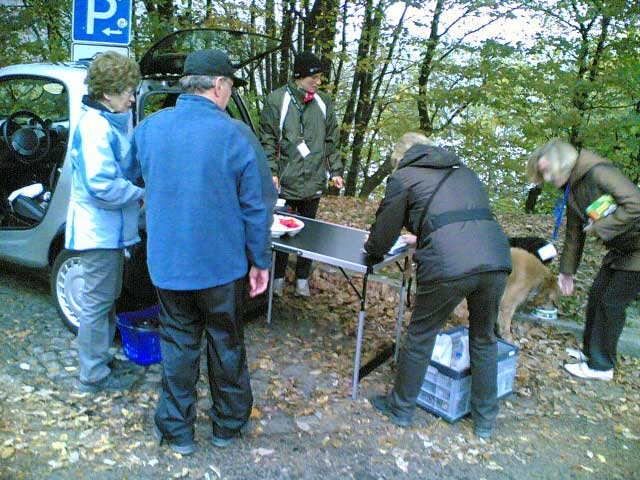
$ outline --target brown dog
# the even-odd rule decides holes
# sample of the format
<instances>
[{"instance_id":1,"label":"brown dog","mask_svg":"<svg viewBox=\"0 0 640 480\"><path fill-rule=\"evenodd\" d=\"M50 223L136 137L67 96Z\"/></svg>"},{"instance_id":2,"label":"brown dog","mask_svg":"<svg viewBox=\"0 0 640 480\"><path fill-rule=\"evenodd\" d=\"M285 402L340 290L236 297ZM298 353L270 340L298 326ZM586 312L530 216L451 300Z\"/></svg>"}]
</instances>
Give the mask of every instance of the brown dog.
<instances>
[{"instance_id":1,"label":"brown dog","mask_svg":"<svg viewBox=\"0 0 640 480\"><path fill-rule=\"evenodd\" d=\"M533 291L538 289L533 301L534 305L551 309L557 300L559 291L555 275L534 255L520 248L511 248L512 266L512 271L508 278L505 290L500 305L500 310L496 326L496 333L505 340L512 341L510 329L513 315L518 306L525 302Z\"/></svg>"},{"instance_id":2,"label":"brown dog","mask_svg":"<svg viewBox=\"0 0 640 480\"><path fill-rule=\"evenodd\" d=\"M510 330L512 319L516 309L529 298L533 291L538 290L533 300L533 305L547 308L551 308L557 300L559 292L555 276L548 267L543 264L538 257L520 248L511 248L512 266L512 271L507 280L506 288L501 301L499 314L496 325L496 332L498 336L509 342L513 341ZM459 319L468 318L468 311L465 298L454 310L453 316Z\"/></svg>"}]
</instances>

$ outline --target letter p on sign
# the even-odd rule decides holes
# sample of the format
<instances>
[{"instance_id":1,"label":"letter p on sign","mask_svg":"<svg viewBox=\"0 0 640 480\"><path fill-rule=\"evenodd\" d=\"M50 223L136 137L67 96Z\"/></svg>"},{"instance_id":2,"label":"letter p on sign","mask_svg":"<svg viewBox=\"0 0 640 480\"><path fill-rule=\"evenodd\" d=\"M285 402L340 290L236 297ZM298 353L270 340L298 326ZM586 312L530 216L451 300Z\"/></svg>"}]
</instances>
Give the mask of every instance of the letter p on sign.
<instances>
[{"instance_id":1,"label":"letter p on sign","mask_svg":"<svg viewBox=\"0 0 640 480\"><path fill-rule=\"evenodd\" d=\"M87 11L87 34L91 35L94 34L95 19L105 20L109 19L115 14L117 9L116 0L102 0L108 3L108 9L105 11L96 11L96 5L95 7L96 0L88 0Z\"/></svg>"}]
</instances>

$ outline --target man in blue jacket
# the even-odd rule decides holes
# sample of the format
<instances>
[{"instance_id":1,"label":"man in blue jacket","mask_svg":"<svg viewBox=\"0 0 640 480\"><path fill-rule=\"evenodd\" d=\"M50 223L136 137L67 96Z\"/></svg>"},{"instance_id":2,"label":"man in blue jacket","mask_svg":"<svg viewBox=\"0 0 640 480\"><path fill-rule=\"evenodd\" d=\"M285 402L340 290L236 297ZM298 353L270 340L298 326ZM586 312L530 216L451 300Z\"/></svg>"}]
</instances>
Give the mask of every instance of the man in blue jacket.
<instances>
[{"instance_id":1,"label":"man in blue jacket","mask_svg":"<svg viewBox=\"0 0 640 480\"><path fill-rule=\"evenodd\" d=\"M175 107L163 110L147 118L135 131L135 145L146 188L146 214L149 271L160 301L160 326L163 376L161 393L155 415L154 434L159 441L167 440L171 449L182 454L191 454L196 450L194 435L201 337L206 331L208 371L212 401L213 445L220 447L228 446L248 419L253 403L240 313L244 278L249 271L250 297L266 291L270 256L268 252L270 212L263 200L263 185L255 148L243 130L225 112L234 84L240 83L226 53L218 50L202 50L189 54L180 83L186 93L180 96Z\"/></svg>"}]
</instances>

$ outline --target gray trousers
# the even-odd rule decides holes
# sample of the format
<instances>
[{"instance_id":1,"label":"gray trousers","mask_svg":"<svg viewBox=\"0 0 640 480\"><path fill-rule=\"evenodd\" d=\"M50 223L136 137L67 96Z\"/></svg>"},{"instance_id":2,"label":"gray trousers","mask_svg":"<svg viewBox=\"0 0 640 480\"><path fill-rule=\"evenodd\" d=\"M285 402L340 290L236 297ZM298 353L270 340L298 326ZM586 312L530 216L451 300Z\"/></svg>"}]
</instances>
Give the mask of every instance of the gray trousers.
<instances>
[{"instance_id":1,"label":"gray trousers","mask_svg":"<svg viewBox=\"0 0 640 480\"><path fill-rule=\"evenodd\" d=\"M124 249L94 249L80 252L84 281L82 294L78 336L80 372L80 381L94 383L101 380L111 373L108 364L111 359L109 352L115 333L115 302L121 293L122 283Z\"/></svg>"},{"instance_id":2,"label":"gray trousers","mask_svg":"<svg viewBox=\"0 0 640 480\"><path fill-rule=\"evenodd\" d=\"M494 328L499 309L499 304L506 285L507 272L495 271L470 275L462 279L425 285L418 284L416 302L412 316L399 357L395 385L388 398L392 411L400 417L411 419L416 407L416 401L430 361L437 335L458 303L466 298L468 303L469 315L469 339L471 380L471 414L476 425L489 428L493 427L498 413L497 386L497 347Z\"/></svg>"}]
</instances>

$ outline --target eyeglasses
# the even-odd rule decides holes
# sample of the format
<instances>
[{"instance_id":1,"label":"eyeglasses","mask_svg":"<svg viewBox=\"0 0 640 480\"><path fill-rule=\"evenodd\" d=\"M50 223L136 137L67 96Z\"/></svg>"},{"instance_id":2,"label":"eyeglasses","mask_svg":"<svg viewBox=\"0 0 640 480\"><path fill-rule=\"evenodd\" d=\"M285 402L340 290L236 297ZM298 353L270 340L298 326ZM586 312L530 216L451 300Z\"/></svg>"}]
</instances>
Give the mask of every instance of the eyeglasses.
<instances>
[{"instance_id":1,"label":"eyeglasses","mask_svg":"<svg viewBox=\"0 0 640 480\"><path fill-rule=\"evenodd\" d=\"M126 90L121 92L120 91L121 95L126 95L130 97L134 97L135 95L135 91L133 90Z\"/></svg>"}]
</instances>

